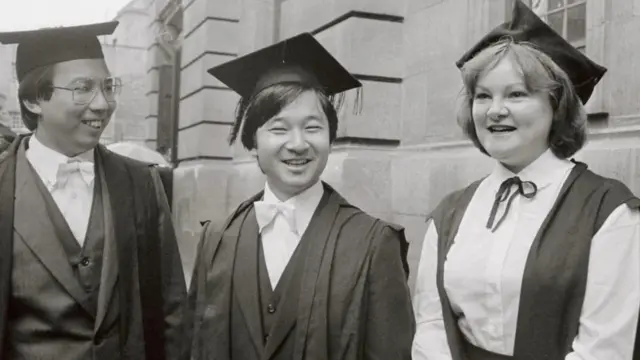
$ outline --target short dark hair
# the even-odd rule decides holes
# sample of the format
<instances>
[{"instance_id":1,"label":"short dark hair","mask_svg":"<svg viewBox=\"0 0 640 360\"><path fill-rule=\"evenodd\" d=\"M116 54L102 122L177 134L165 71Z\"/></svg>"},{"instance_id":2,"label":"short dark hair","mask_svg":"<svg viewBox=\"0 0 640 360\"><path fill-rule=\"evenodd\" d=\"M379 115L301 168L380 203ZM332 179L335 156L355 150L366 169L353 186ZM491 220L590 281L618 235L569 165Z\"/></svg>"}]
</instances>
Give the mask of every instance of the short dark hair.
<instances>
[{"instance_id":1,"label":"short dark hair","mask_svg":"<svg viewBox=\"0 0 640 360\"><path fill-rule=\"evenodd\" d=\"M565 159L570 157L583 147L586 141L586 112L568 76L550 57L539 50L532 44L525 42L517 42L510 39L505 39L479 52L461 68L463 84L462 99L458 110L457 119L464 132L478 149L485 154L489 155L480 142L476 133L472 115L472 108L476 85L482 76L494 68L504 59L508 59L519 68L528 91L548 93L553 110L553 116L551 128L547 141L550 149L559 158Z\"/></svg>"},{"instance_id":2,"label":"short dark hair","mask_svg":"<svg viewBox=\"0 0 640 360\"><path fill-rule=\"evenodd\" d=\"M255 140L255 135L258 129L262 126L270 119L278 114L287 106L297 99L303 93L307 91L311 91L315 92L323 111L327 117L330 135L330 143L335 140L337 132L338 121L337 112L332 99L320 90L314 87L298 83L279 83L268 87L255 94L250 98L243 98L239 101L236 111L234 125L229 136L229 144L233 144L239 135L245 149L251 150L256 147Z\"/></svg>"},{"instance_id":3,"label":"short dark hair","mask_svg":"<svg viewBox=\"0 0 640 360\"><path fill-rule=\"evenodd\" d=\"M46 65L35 69L26 74L19 84L19 90L18 95L22 119L25 125L29 130L33 131L36 129L38 121L38 115L33 113L26 108L24 101L34 102L40 100L48 100L51 98L53 91L52 84L53 86L54 69L54 65Z\"/></svg>"}]
</instances>

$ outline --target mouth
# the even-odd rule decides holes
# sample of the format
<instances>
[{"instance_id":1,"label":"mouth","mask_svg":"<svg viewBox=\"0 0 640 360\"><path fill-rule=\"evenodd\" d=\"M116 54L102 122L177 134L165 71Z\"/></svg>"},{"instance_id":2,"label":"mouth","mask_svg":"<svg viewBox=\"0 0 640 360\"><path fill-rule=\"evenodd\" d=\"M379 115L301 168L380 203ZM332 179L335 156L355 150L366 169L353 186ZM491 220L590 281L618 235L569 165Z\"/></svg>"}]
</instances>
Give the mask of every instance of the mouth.
<instances>
[{"instance_id":1,"label":"mouth","mask_svg":"<svg viewBox=\"0 0 640 360\"><path fill-rule=\"evenodd\" d=\"M294 167L302 167L306 165L311 162L311 159L290 159L288 160L282 160L282 162L289 166Z\"/></svg>"},{"instance_id":2,"label":"mouth","mask_svg":"<svg viewBox=\"0 0 640 360\"><path fill-rule=\"evenodd\" d=\"M103 126L105 122L104 120L82 120L81 122L86 125L94 129L102 129Z\"/></svg>"},{"instance_id":3,"label":"mouth","mask_svg":"<svg viewBox=\"0 0 640 360\"><path fill-rule=\"evenodd\" d=\"M492 125L487 128L489 132L494 133L507 133L512 132L516 130L516 128L512 126L502 125Z\"/></svg>"}]
</instances>

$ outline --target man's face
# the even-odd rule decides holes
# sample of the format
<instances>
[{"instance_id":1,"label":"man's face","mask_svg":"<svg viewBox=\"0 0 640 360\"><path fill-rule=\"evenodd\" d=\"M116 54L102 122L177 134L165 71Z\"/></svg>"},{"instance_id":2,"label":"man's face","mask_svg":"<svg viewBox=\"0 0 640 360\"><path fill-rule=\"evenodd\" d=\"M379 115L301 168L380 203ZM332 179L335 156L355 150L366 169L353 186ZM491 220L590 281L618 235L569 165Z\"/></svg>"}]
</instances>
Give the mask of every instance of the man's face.
<instances>
[{"instance_id":1,"label":"man's face","mask_svg":"<svg viewBox=\"0 0 640 360\"><path fill-rule=\"evenodd\" d=\"M269 120L256 131L256 149L259 165L266 176L270 187L278 198L283 201L300 193L317 182L326 166L331 148L329 125L328 121L315 92L311 91L306 91L274 117Z\"/></svg>"},{"instance_id":2,"label":"man's face","mask_svg":"<svg viewBox=\"0 0 640 360\"><path fill-rule=\"evenodd\" d=\"M29 108L41 116L36 131L36 136L48 146L68 156L73 156L91 149L97 145L101 135L106 127L116 106L114 95L111 87L103 85L111 83L110 74L103 59L80 59L55 64L52 83L54 88L50 100L39 100L34 108Z\"/></svg>"}]
</instances>

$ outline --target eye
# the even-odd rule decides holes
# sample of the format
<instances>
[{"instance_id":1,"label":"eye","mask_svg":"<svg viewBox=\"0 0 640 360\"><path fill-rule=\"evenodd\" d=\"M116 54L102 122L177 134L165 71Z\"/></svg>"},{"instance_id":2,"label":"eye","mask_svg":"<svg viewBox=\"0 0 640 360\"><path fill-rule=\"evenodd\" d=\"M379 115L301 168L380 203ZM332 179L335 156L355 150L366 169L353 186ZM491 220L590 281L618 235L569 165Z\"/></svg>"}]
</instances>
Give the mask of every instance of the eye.
<instances>
[{"instance_id":1,"label":"eye","mask_svg":"<svg viewBox=\"0 0 640 360\"><path fill-rule=\"evenodd\" d=\"M519 98L528 96L528 93L527 93L523 91L513 91L509 93L509 97L515 98Z\"/></svg>"},{"instance_id":2,"label":"eye","mask_svg":"<svg viewBox=\"0 0 640 360\"><path fill-rule=\"evenodd\" d=\"M478 100L482 100L489 99L491 98L489 94L481 92L479 92L474 95L474 99Z\"/></svg>"},{"instance_id":3,"label":"eye","mask_svg":"<svg viewBox=\"0 0 640 360\"><path fill-rule=\"evenodd\" d=\"M79 85L75 85L73 88L74 91L87 92L93 91L92 90L92 86L91 86L87 84L83 84Z\"/></svg>"},{"instance_id":4,"label":"eye","mask_svg":"<svg viewBox=\"0 0 640 360\"><path fill-rule=\"evenodd\" d=\"M81 80L75 81L71 86L72 89L77 92L85 92L87 93L93 91L95 83L90 79L83 79Z\"/></svg>"},{"instance_id":5,"label":"eye","mask_svg":"<svg viewBox=\"0 0 640 360\"><path fill-rule=\"evenodd\" d=\"M306 130L313 131L318 131L322 129L323 129L323 127L319 125L308 125L307 127L306 125Z\"/></svg>"},{"instance_id":6,"label":"eye","mask_svg":"<svg viewBox=\"0 0 640 360\"><path fill-rule=\"evenodd\" d=\"M269 128L269 132L276 134L282 134L286 133L287 129L281 126L275 126Z\"/></svg>"}]
</instances>

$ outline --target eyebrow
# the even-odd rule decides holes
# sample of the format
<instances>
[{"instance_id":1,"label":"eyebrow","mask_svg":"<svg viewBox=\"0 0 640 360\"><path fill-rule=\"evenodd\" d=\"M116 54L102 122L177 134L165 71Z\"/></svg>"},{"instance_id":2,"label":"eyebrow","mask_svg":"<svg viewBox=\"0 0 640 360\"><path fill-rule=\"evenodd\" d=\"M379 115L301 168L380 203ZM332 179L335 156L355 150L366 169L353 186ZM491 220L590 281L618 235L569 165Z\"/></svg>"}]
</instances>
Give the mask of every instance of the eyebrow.
<instances>
[{"instance_id":1,"label":"eyebrow","mask_svg":"<svg viewBox=\"0 0 640 360\"><path fill-rule=\"evenodd\" d=\"M527 85L523 82L520 82L516 83L511 83L506 85L505 88L510 88L518 86L518 87L521 86L525 88L527 88ZM481 85L476 85L475 88L476 89L488 90L487 88Z\"/></svg>"},{"instance_id":2,"label":"eyebrow","mask_svg":"<svg viewBox=\"0 0 640 360\"><path fill-rule=\"evenodd\" d=\"M306 122L315 120L316 121L321 121L323 117L319 117L314 115L310 115L305 117L301 120ZM286 122L288 118L287 117L283 117L277 116L270 120L270 122Z\"/></svg>"},{"instance_id":3,"label":"eyebrow","mask_svg":"<svg viewBox=\"0 0 640 360\"><path fill-rule=\"evenodd\" d=\"M67 82L67 84L71 85L71 84L88 82L92 82L96 81L92 78L88 77L76 77Z\"/></svg>"}]
</instances>

